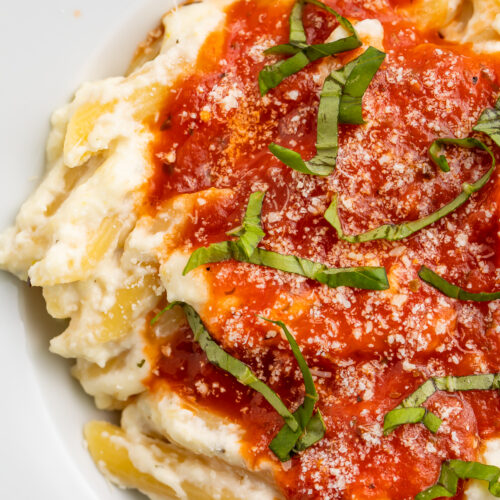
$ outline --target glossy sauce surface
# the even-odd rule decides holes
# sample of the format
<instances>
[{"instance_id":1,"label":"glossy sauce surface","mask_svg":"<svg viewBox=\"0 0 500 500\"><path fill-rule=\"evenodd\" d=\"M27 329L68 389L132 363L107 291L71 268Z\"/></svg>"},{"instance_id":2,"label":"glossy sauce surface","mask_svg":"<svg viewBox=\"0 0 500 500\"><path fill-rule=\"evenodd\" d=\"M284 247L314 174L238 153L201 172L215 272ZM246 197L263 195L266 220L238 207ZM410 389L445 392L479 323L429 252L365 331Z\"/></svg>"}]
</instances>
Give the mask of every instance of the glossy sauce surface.
<instances>
[{"instance_id":1,"label":"glossy sauce surface","mask_svg":"<svg viewBox=\"0 0 500 500\"><path fill-rule=\"evenodd\" d=\"M477 150L446 149L452 171L443 174L429 159L427 149L436 137L467 137L483 109L494 104L499 90L500 64L496 58L476 55L470 49L447 44L434 33L422 34L388 7L378 12L376 2L327 2L350 20L379 19L383 25L386 60L363 97L364 126L340 125L337 170L327 178L305 176L283 165L266 148L271 141L299 151L306 160L315 154L317 106L322 83L329 70L357 56L359 50L313 63L261 99L256 78L262 67L280 58L261 55L264 48L287 41L291 2L238 1L229 11L224 31L213 35L200 54L197 72L178 84L153 127L156 137L152 153L157 168L149 186L149 203L153 210L170 197L212 188L231 188L234 196L199 207L179 238L187 251L229 238L225 233L240 224L251 191L266 190L262 219L266 236L260 247L319 261L333 267L380 265L386 267L391 289L379 292L343 288L331 289L316 282L263 267L229 261L205 266L204 274L210 285L210 299L200 313L212 336L230 353L247 363L294 410L303 400L302 378L286 340L257 315L283 320L291 328L314 374L327 429L325 438L282 467L267 447L284 422L259 394L240 385L229 375L209 364L187 326L156 351L157 366L149 384L159 391L163 383L197 404L239 423L245 431L244 448L248 462L274 461L278 483L288 499L410 498L436 481L443 459L477 460L482 440L500 434L500 399L495 391L435 394L426 405L444 420L436 436L420 425L405 425L386 438L382 433L383 416L431 376L500 372L499 307L496 302L482 304L450 300L418 279L417 270L424 264L469 291L495 291L500 289L498 266L498 174L482 190L451 215L401 242L373 242L355 245L341 241L323 217L334 193L340 193L340 216L346 233L360 233L383 224L414 220L430 214L459 195L463 182L475 182L490 166L489 156ZM309 43L322 42L337 24L329 15L308 5L304 18Z\"/></svg>"}]
</instances>

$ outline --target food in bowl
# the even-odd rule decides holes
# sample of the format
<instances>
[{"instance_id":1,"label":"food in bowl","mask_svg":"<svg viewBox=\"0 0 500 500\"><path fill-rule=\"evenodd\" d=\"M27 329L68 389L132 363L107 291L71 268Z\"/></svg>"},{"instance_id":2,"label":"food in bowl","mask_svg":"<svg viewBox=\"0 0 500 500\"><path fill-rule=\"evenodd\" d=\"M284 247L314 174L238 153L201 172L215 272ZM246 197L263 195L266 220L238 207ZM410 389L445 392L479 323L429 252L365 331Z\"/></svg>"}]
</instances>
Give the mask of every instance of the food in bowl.
<instances>
[{"instance_id":1,"label":"food in bowl","mask_svg":"<svg viewBox=\"0 0 500 500\"><path fill-rule=\"evenodd\" d=\"M316 1L203 0L174 8L139 47L128 75L83 85L69 104L54 113L47 151L47 176L0 239L0 266L42 289L50 315L70 319L68 328L50 342L52 352L76 360L73 373L99 408L122 411L121 426L91 421L84 431L90 453L103 474L119 486L136 488L152 498L223 499L422 499L456 495L476 499L500 494L499 419L500 414L498 200L500 43L500 6L495 1L455 2Z\"/></svg>"}]
</instances>

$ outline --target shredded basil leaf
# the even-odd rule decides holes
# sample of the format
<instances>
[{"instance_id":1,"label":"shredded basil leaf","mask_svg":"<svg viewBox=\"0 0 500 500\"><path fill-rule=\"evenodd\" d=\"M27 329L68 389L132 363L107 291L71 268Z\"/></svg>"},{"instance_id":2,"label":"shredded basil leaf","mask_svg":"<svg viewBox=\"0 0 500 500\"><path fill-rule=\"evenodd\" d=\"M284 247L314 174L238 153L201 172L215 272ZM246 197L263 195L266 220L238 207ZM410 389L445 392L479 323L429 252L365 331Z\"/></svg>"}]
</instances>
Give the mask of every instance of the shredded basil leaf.
<instances>
[{"instance_id":1,"label":"shredded basil leaf","mask_svg":"<svg viewBox=\"0 0 500 500\"><path fill-rule=\"evenodd\" d=\"M415 391L400 403L397 407L386 414L384 418L384 434L388 434L401 425L421 422L433 433L437 432L441 424L441 420L435 415L421 406L426 401L437 391L455 392L456 391L485 390L500 389L500 374L480 374L474 375L457 377L453 376L439 377L432 377L425 382Z\"/></svg>"},{"instance_id":2,"label":"shredded basil leaf","mask_svg":"<svg viewBox=\"0 0 500 500\"><path fill-rule=\"evenodd\" d=\"M303 46L303 47L307 46L307 39L305 30L302 21L304 5L304 0L300 0L295 3L292 9L290 17L290 31L289 42L293 45L298 47Z\"/></svg>"},{"instance_id":3,"label":"shredded basil leaf","mask_svg":"<svg viewBox=\"0 0 500 500\"><path fill-rule=\"evenodd\" d=\"M486 292L476 293L469 292L457 286L452 284L425 266L422 266L418 273L419 277L424 281L441 292L448 297L454 298L459 300L468 301L482 302L496 300L500 299L500 292L484 293Z\"/></svg>"},{"instance_id":4,"label":"shredded basil leaf","mask_svg":"<svg viewBox=\"0 0 500 500\"><path fill-rule=\"evenodd\" d=\"M437 390L451 392L458 391L481 390L487 390L500 389L500 373L492 374L481 374L457 377L453 376L439 377L432 377Z\"/></svg>"},{"instance_id":5,"label":"shredded basil leaf","mask_svg":"<svg viewBox=\"0 0 500 500\"><path fill-rule=\"evenodd\" d=\"M342 68L335 70L326 78L321 92L318 112L316 156L308 161L304 161L299 153L273 143L269 145L270 151L281 161L291 168L305 174L323 176L331 174L335 167L338 151L338 123L360 124L364 123L362 116L362 97L373 77L385 58L385 54L373 47L369 47L363 54Z\"/></svg>"},{"instance_id":6,"label":"shredded basil leaf","mask_svg":"<svg viewBox=\"0 0 500 500\"><path fill-rule=\"evenodd\" d=\"M386 271L384 267L328 268L326 265L306 259L291 255L284 255L256 247L250 256L246 253L258 239L255 234L259 234L257 228L261 229L260 222L260 210L262 206L262 199L258 197L251 198L248 203L253 205L248 207L242 227L236 231L240 238L235 241L226 241L199 248L193 252L183 271L183 275L203 264L219 262L232 259L239 261L272 268L286 272L297 274L315 280L332 288L343 286L373 290L384 290L389 288ZM252 230L253 239L245 236L248 227ZM242 238L251 243L245 246L241 242Z\"/></svg>"},{"instance_id":7,"label":"shredded basil leaf","mask_svg":"<svg viewBox=\"0 0 500 500\"><path fill-rule=\"evenodd\" d=\"M365 52L355 59L356 63L350 72L343 86L343 90L340 103L339 118L339 123L350 124L361 124L365 123L362 115L362 98L385 58L386 54L373 47L369 46Z\"/></svg>"},{"instance_id":8,"label":"shredded basil leaf","mask_svg":"<svg viewBox=\"0 0 500 500\"><path fill-rule=\"evenodd\" d=\"M202 247L193 252L183 272L184 275L203 264L219 262L232 259L242 262L263 266L303 276L314 280L333 288L341 286L372 290L385 290L389 288L386 271L384 267L329 268L323 264L306 259L291 255L283 255L275 252L257 248L250 258L246 257L239 247L238 242L226 241L213 244L208 247Z\"/></svg>"},{"instance_id":9,"label":"shredded basil leaf","mask_svg":"<svg viewBox=\"0 0 500 500\"><path fill-rule=\"evenodd\" d=\"M449 172L450 168L448 162L446 158L443 154L438 155L441 149L442 144L444 139L440 140L433 141L428 151L431 158L434 163L439 166L440 169L444 172Z\"/></svg>"},{"instance_id":10,"label":"shredded basil leaf","mask_svg":"<svg viewBox=\"0 0 500 500\"><path fill-rule=\"evenodd\" d=\"M456 495L458 482L459 479L475 479L487 481L489 483L488 488L489 492L496 497L500 497L500 468L475 462L471 462L459 460L447 460L442 465L440 475L437 483L416 495L414 500L431 500L441 497L451 497Z\"/></svg>"},{"instance_id":11,"label":"shredded basil leaf","mask_svg":"<svg viewBox=\"0 0 500 500\"><path fill-rule=\"evenodd\" d=\"M398 427L402 425L409 424L422 423L433 433L437 432L442 422L436 415L422 407L409 407L399 408L399 407L386 414L384 421L384 434L386 435L390 433Z\"/></svg>"},{"instance_id":12,"label":"shredded basil leaf","mask_svg":"<svg viewBox=\"0 0 500 500\"><path fill-rule=\"evenodd\" d=\"M270 443L269 447L278 458L282 462L288 461L293 455L302 451L308 448L321 440L324 436L326 428L321 412L318 410L309 419L305 427L301 427L298 431L293 431L287 426L283 426L275 437ZM303 422L306 418L306 410L302 404L293 414L299 422Z\"/></svg>"},{"instance_id":13,"label":"shredded basil leaf","mask_svg":"<svg viewBox=\"0 0 500 500\"><path fill-rule=\"evenodd\" d=\"M294 451L299 452L304 450L315 444L321 440L324 436L326 428L321 412L318 409L311 418L308 423L303 433L298 440L294 448Z\"/></svg>"},{"instance_id":14,"label":"shredded basil leaf","mask_svg":"<svg viewBox=\"0 0 500 500\"><path fill-rule=\"evenodd\" d=\"M227 233L239 237L238 244L248 258L251 256L265 235L261 225L261 215L263 200L265 196L265 192L257 191L250 195L242 226L235 231Z\"/></svg>"},{"instance_id":15,"label":"shredded basil leaf","mask_svg":"<svg viewBox=\"0 0 500 500\"><path fill-rule=\"evenodd\" d=\"M258 379L251 369L244 363L227 353L213 340L198 314L193 307L186 303L177 301L169 304L160 314L162 314L176 306L180 306L184 312L195 339L207 356L209 362L234 376L241 384L248 386L260 393L286 422L287 428L294 431L298 431L300 425L296 418L289 411L276 393L262 381Z\"/></svg>"},{"instance_id":16,"label":"shredded basil leaf","mask_svg":"<svg viewBox=\"0 0 500 500\"><path fill-rule=\"evenodd\" d=\"M306 34L302 20L305 0L297 0L293 7L289 19L290 30L289 35L289 43L275 46L269 48L264 51L264 54L268 55L283 54L295 54L308 47Z\"/></svg>"},{"instance_id":17,"label":"shredded basil leaf","mask_svg":"<svg viewBox=\"0 0 500 500\"><path fill-rule=\"evenodd\" d=\"M328 287L333 288L344 286L372 290L384 290L389 288L386 271L383 267L330 268L320 263L291 255L284 255L258 248L249 260L245 260L232 256L237 260L273 268L279 270L300 275L327 285Z\"/></svg>"},{"instance_id":18,"label":"shredded basil leaf","mask_svg":"<svg viewBox=\"0 0 500 500\"><path fill-rule=\"evenodd\" d=\"M267 55L294 55L302 51L295 45L287 44L282 44L280 45L274 46L270 48L265 50L264 53Z\"/></svg>"},{"instance_id":19,"label":"shredded basil leaf","mask_svg":"<svg viewBox=\"0 0 500 500\"><path fill-rule=\"evenodd\" d=\"M280 321L274 321L263 317L261 318L280 327L284 333L291 347L293 353L298 363L303 376L305 389L305 395L303 404L293 413L299 424L299 428L295 432L287 426L283 426L277 435L270 443L269 447L273 452L281 461L289 461L291 453L301 451L320 440L324 436L325 428L321 414L318 410L313 420L314 406L318 399L318 395L308 366L293 336L289 331L284 323Z\"/></svg>"},{"instance_id":20,"label":"shredded basil leaf","mask_svg":"<svg viewBox=\"0 0 500 500\"><path fill-rule=\"evenodd\" d=\"M338 195L335 194L331 204L325 213L324 217L336 230L339 238L352 243L358 243L383 239L390 241L395 241L403 239L436 222L442 218L448 215L462 205L470 198L472 194L480 190L490 179L494 171L496 163L494 155L486 145L477 139L467 139L467 145L459 144L463 147L477 147L482 149L488 153L492 160L492 166L485 175L473 184L465 183L462 186L462 192L452 201L438 210L421 219L396 225L390 224L383 225L367 232L356 235L346 235L343 231L338 212Z\"/></svg>"},{"instance_id":21,"label":"shredded basil leaf","mask_svg":"<svg viewBox=\"0 0 500 500\"><path fill-rule=\"evenodd\" d=\"M496 103L494 108L488 108L483 111L477 123L473 128L473 130L485 133L500 147L500 96Z\"/></svg>"},{"instance_id":22,"label":"shredded basil leaf","mask_svg":"<svg viewBox=\"0 0 500 500\"><path fill-rule=\"evenodd\" d=\"M297 452L303 450L319 441L324 436L325 426L319 411L313 414L315 404L318 400L318 396L311 373L296 341L283 322L262 318L264 320L279 326L284 332L303 375L305 390L304 402L293 415L289 411L275 392L257 377L247 365L224 351L212 338L195 309L187 303L177 301L170 304L157 315L157 317L176 306L180 306L184 312L195 339L205 353L209 362L229 373L233 376L242 384L250 387L258 392L265 398L284 420L285 424L270 444L270 448L281 461L289 460L291 451Z\"/></svg>"},{"instance_id":23,"label":"shredded basil leaf","mask_svg":"<svg viewBox=\"0 0 500 500\"><path fill-rule=\"evenodd\" d=\"M278 54L293 55L289 59L264 67L259 75L259 87L262 97L271 89L276 87L286 78L298 72L310 63L321 58L354 49L361 46L361 42L351 23L331 8L318 0L298 0L293 7L290 17L290 30L289 43L276 46L266 50L265 55ZM303 8L306 3L310 3L326 11L335 16L340 25L353 35L336 41L327 43L308 45L302 19Z\"/></svg>"},{"instance_id":24,"label":"shredded basil leaf","mask_svg":"<svg viewBox=\"0 0 500 500\"><path fill-rule=\"evenodd\" d=\"M259 75L259 86L261 95L265 95L269 90L278 86L286 78L298 72L311 62L301 50L291 57L285 60L269 66L265 66Z\"/></svg>"},{"instance_id":25,"label":"shredded basil leaf","mask_svg":"<svg viewBox=\"0 0 500 500\"><path fill-rule=\"evenodd\" d=\"M466 148L479 148L489 152L485 145L477 139L468 137L470 138L459 139L451 138L441 138L434 141L429 148L429 155L434 163L444 172L449 172L450 168L447 160L444 154L439 154L442 146L447 145L455 145Z\"/></svg>"}]
</instances>

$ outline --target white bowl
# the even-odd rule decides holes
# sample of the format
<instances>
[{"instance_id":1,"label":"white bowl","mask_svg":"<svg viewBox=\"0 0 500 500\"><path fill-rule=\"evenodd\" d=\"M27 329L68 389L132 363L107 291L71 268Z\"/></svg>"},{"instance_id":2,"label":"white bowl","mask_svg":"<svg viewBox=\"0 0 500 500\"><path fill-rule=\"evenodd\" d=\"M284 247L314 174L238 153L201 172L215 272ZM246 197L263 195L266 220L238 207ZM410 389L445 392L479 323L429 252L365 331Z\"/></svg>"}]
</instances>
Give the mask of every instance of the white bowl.
<instances>
[{"instance_id":1,"label":"white bowl","mask_svg":"<svg viewBox=\"0 0 500 500\"><path fill-rule=\"evenodd\" d=\"M50 115L52 111L70 99L72 94L83 81L123 74L136 46L158 22L162 13L171 8L175 0L29 0L24 2L1 2L0 7L0 50L2 67L0 83L0 167L1 171L0 196L1 204L0 231L12 223L21 204L34 189L43 174L44 152ZM48 340L64 328L64 323L49 318L39 289L32 289L6 273L0 272L0 321L1 327L0 392L2 399L0 417L0 497L15 500L98 500L143 498L139 494L121 491L108 484L98 472L84 447L82 427L85 422L95 417L113 418L94 409L93 402L70 376L69 369L72 363L48 352Z\"/></svg>"}]
</instances>

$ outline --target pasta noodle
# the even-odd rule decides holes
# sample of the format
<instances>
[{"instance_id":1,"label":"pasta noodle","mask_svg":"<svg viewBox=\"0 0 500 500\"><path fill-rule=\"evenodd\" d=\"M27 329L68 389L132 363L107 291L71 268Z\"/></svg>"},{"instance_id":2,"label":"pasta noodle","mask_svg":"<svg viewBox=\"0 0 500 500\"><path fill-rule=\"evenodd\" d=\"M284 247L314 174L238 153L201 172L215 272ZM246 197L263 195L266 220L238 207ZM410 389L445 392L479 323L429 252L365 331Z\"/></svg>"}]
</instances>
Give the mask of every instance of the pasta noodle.
<instances>
[{"instance_id":1,"label":"pasta noodle","mask_svg":"<svg viewBox=\"0 0 500 500\"><path fill-rule=\"evenodd\" d=\"M86 426L85 433L91 454L104 472L112 477L121 485L137 488L150 495L159 495L164 498L214 499L228 500L272 498L265 489L243 477L238 477L235 472L220 467L215 476L213 467L197 457L188 455L173 447L158 441L142 437L139 445L132 440L119 428L110 424L101 422L91 422ZM153 455L157 469L154 475L140 471L134 465L127 448L132 443L136 446L143 447L145 452ZM195 475L206 476L202 488L188 479ZM161 477L160 482L155 476Z\"/></svg>"},{"instance_id":2,"label":"pasta noodle","mask_svg":"<svg viewBox=\"0 0 500 500\"><path fill-rule=\"evenodd\" d=\"M475 51L493 53L500 52L500 2L496 0L456 0L452 1L444 0L433 1L429 0L419 0L412 3L409 8L404 8L412 19L423 29L430 29L437 30L448 40L464 44L471 43Z\"/></svg>"}]
</instances>

